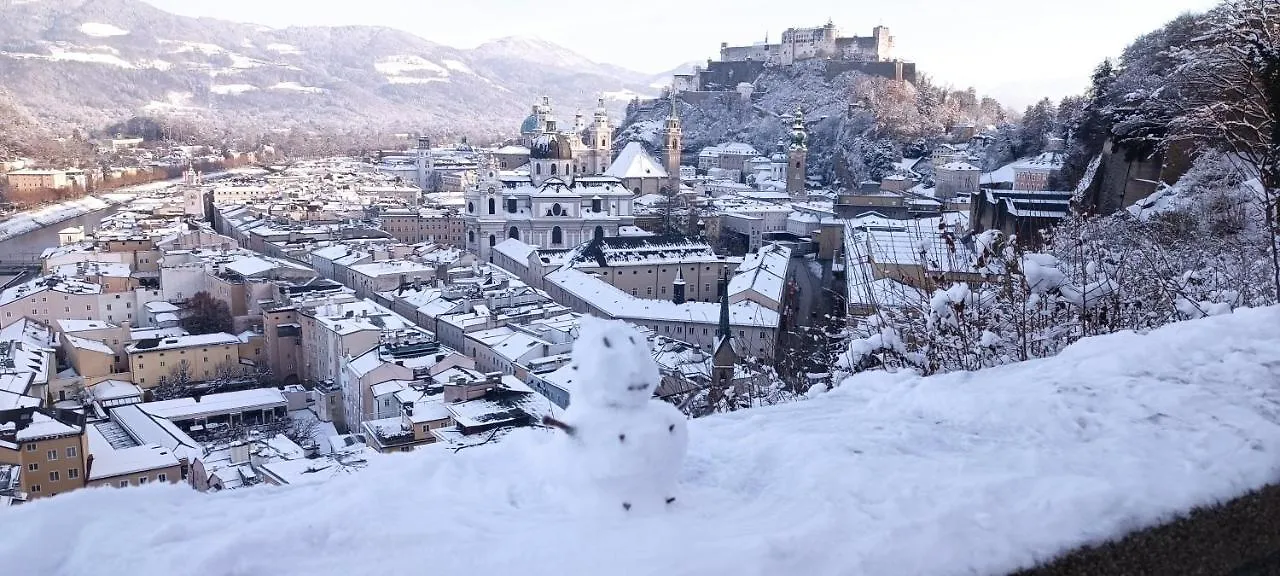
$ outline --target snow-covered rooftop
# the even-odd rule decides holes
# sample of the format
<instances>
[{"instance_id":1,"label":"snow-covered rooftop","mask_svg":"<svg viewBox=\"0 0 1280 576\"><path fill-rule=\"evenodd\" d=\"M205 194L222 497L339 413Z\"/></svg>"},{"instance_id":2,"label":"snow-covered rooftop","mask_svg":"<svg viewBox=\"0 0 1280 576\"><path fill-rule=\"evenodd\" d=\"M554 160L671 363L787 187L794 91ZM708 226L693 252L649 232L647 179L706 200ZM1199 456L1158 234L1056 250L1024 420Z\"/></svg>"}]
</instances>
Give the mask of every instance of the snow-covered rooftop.
<instances>
[{"instance_id":1,"label":"snow-covered rooftop","mask_svg":"<svg viewBox=\"0 0 1280 576\"><path fill-rule=\"evenodd\" d=\"M157 445L142 445L119 448L114 447L100 429L100 425L89 425L86 430L90 451L93 457L93 465L90 470L88 480L92 481L145 471L167 468L179 465L179 458L168 449Z\"/></svg>"},{"instance_id":2,"label":"snow-covered rooftop","mask_svg":"<svg viewBox=\"0 0 1280 576\"><path fill-rule=\"evenodd\" d=\"M791 250L781 245L769 244L754 253L747 254L727 286L731 303L750 298L747 292L753 292L775 303L781 303L791 257Z\"/></svg>"},{"instance_id":3,"label":"snow-covered rooftop","mask_svg":"<svg viewBox=\"0 0 1280 576\"><path fill-rule=\"evenodd\" d=\"M438 572L572 576L582 574L1000 574L1027 567L1078 546L1097 543L1273 482L1278 469L1273 449L1280 441L1272 399L1257 392L1271 388L1280 359L1280 308L1274 307L1170 325L1144 335L1130 332L1082 340L1056 357L981 371L930 377L876 372L864 374L810 400L693 420L678 502L668 513L631 517L578 511L583 497L563 484L572 473L558 456L568 445L554 430L514 430L503 441L459 451L435 450L383 456L371 455L360 473L311 486L275 489L229 498L168 486L86 491L73 498L53 498L0 513L0 554L15 573L131 575L141 570L135 542L159 538L142 565L148 573L218 573L226 570L226 556L208 550L269 549L271 554L237 555L237 569L251 573L360 574L429 565ZM179 510L183 531L162 521ZM52 542L77 554L50 554ZM391 494L395 504L368 511Z\"/></svg>"},{"instance_id":4,"label":"snow-covered rooftop","mask_svg":"<svg viewBox=\"0 0 1280 576\"><path fill-rule=\"evenodd\" d=\"M107 355L111 355L115 352L100 340L96 340L77 337L70 334L64 334L64 338L69 345L78 349L95 352Z\"/></svg>"},{"instance_id":5,"label":"snow-covered rooftop","mask_svg":"<svg viewBox=\"0 0 1280 576\"><path fill-rule=\"evenodd\" d=\"M631 141L625 146L604 174L621 179L626 178L666 178L668 174L664 167L648 152L640 142Z\"/></svg>"},{"instance_id":6,"label":"snow-covered rooftop","mask_svg":"<svg viewBox=\"0 0 1280 576\"><path fill-rule=\"evenodd\" d=\"M136 341L125 349L130 353L143 352L204 346L209 346L233 344L239 344L240 340L236 335L221 332L217 333L194 335L187 335L167 337L151 340Z\"/></svg>"},{"instance_id":7,"label":"snow-covered rooftop","mask_svg":"<svg viewBox=\"0 0 1280 576\"><path fill-rule=\"evenodd\" d=\"M595 277L575 269L565 268L546 275L546 281L574 295L613 318L638 321L648 320L704 323L713 324L718 321L720 305L712 302L688 302L676 304L669 300L644 299L633 296ZM730 305L730 323L734 326L744 327L777 328L780 318L778 313L754 302L744 301Z\"/></svg>"},{"instance_id":8,"label":"snow-covered rooftop","mask_svg":"<svg viewBox=\"0 0 1280 576\"><path fill-rule=\"evenodd\" d=\"M232 392L210 394L197 398L182 398L141 404L141 409L149 414L161 418L178 421L253 410L268 410L285 407L287 403L282 393L273 387Z\"/></svg>"}]
</instances>

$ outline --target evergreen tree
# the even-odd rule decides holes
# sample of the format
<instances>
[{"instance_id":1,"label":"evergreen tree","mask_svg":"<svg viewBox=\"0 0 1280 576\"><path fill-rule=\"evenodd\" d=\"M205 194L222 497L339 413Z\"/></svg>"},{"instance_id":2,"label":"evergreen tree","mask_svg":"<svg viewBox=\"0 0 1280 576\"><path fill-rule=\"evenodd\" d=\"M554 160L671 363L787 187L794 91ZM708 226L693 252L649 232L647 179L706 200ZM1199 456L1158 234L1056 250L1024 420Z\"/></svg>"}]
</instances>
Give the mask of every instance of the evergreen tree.
<instances>
[{"instance_id":1,"label":"evergreen tree","mask_svg":"<svg viewBox=\"0 0 1280 576\"><path fill-rule=\"evenodd\" d=\"M1069 137L1065 151L1063 168L1051 184L1052 189L1070 190L1075 188L1084 174L1093 157L1100 153L1110 132L1112 121L1110 101L1112 97L1111 90L1116 78L1116 71L1110 60L1106 59L1094 70L1089 91L1079 101L1079 107L1065 125Z\"/></svg>"}]
</instances>

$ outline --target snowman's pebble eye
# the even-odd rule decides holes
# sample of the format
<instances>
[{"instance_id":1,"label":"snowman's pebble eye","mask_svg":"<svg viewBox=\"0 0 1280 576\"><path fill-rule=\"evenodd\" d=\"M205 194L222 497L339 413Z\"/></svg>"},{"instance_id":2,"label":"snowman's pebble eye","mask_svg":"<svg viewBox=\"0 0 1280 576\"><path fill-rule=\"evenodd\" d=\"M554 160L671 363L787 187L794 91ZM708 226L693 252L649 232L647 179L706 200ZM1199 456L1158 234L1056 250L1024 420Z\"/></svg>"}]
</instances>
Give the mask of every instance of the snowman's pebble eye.
<instances>
[{"instance_id":1,"label":"snowman's pebble eye","mask_svg":"<svg viewBox=\"0 0 1280 576\"><path fill-rule=\"evenodd\" d=\"M610 348L611 344L608 338L606 338L608 337L602 338L603 343L606 348Z\"/></svg>"},{"instance_id":2,"label":"snowman's pebble eye","mask_svg":"<svg viewBox=\"0 0 1280 576\"><path fill-rule=\"evenodd\" d=\"M673 432L674 430L674 424L670 424L672 425L669 425L669 432Z\"/></svg>"},{"instance_id":3,"label":"snowman's pebble eye","mask_svg":"<svg viewBox=\"0 0 1280 576\"><path fill-rule=\"evenodd\" d=\"M625 441L625 434L619 434L618 438L619 438L620 443Z\"/></svg>"}]
</instances>

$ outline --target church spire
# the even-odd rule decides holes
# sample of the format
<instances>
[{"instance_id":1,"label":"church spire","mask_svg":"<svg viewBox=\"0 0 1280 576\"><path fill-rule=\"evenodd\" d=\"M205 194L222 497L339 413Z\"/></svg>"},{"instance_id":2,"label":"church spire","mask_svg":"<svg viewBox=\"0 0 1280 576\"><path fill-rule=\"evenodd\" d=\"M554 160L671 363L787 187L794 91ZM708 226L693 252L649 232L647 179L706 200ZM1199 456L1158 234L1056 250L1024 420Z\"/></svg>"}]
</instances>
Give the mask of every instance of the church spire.
<instances>
[{"instance_id":1,"label":"church spire","mask_svg":"<svg viewBox=\"0 0 1280 576\"><path fill-rule=\"evenodd\" d=\"M676 304L681 304L685 303L686 299L685 291L686 287L686 283L683 277L682 270L677 266L676 276L673 282L673 302Z\"/></svg>"},{"instance_id":2,"label":"church spire","mask_svg":"<svg viewBox=\"0 0 1280 576\"><path fill-rule=\"evenodd\" d=\"M720 304L720 312L719 325L717 331L717 336L725 341L731 339L730 316L729 309L728 286L727 274L723 270L719 280Z\"/></svg>"}]
</instances>

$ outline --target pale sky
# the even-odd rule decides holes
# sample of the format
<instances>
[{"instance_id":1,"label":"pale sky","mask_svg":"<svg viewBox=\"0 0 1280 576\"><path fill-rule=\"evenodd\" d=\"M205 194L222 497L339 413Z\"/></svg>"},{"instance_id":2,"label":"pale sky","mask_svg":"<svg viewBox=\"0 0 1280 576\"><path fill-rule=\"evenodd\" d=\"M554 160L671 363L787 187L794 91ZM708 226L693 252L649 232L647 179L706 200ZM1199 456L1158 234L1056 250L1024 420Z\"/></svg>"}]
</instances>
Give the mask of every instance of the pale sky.
<instances>
[{"instance_id":1,"label":"pale sky","mask_svg":"<svg viewBox=\"0 0 1280 576\"><path fill-rule=\"evenodd\" d=\"M886 24L896 38L896 56L917 63L919 69L941 82L995 96L1006 104L1022 107L1046 95L1055 99L1084 90L1093 67L1105 57L1117 55L1130 41L1186 11L1204 11L1217 0L1074 0L1067 2L1020 0L754 0L704 1L651 0L639 2L559 0L145 0L163 9L183 15L215 17L274 26L366 24L400 28L438 43L467 48L494 38L516 35L542 37L596 60L646 72L661 72L682 63L716 56L721 40L737 46L768 38L776 42L785 27L822 25L830 18L845 35L868 35L873 25Z\"/></svg>"}]
</instances>

